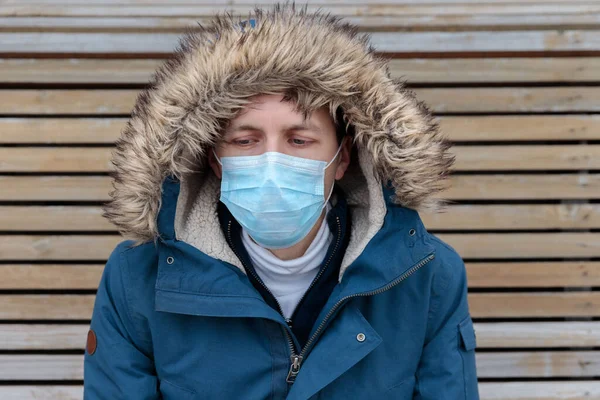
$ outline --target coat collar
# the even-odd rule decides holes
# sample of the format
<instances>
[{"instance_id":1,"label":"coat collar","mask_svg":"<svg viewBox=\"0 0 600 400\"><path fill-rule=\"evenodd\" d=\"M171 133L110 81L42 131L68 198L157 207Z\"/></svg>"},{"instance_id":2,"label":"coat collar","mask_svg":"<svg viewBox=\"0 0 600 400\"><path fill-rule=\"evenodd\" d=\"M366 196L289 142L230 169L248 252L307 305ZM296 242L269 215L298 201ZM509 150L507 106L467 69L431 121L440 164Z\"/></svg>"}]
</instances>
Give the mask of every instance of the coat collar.
<instances>
[{"instance_id":1,"label":"coat collar","mask_svg":"<svg viewBox=\"0 0 600 400\"><path fill-rule=\"evenodd\" d=\"M230 263L209 256L185 241L176 239L174 225L177 199L180 186L179 181L170 175L163 182L162 203L157 222L160 234L158 245L158 270L155 288L156 292L156 310L197 315L241 317L266 317L286 324L282 317L267 305L242 271ZM323 313L338 300L346 296L373 291L385 286L406 272L419 261L434 251L434 247L427 238L428 234L417 211L386 201L387 209L382 226L358 256L348 267L324 308ZM390 189L384 186L382 191L387 199Z\"/></svg>"}]
</instances>

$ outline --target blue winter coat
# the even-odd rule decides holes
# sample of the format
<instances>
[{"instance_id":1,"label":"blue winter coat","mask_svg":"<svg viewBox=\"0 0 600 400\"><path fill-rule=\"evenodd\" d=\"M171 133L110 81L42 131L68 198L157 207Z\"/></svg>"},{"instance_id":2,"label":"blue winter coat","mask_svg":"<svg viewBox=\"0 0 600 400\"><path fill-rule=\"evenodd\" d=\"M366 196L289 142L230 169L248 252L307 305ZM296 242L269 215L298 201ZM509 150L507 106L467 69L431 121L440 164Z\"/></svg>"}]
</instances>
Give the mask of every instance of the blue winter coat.
<instances>
[{"instance_id":1,"label":"blue winter coat","mask_svg":"<svg viewBox=\"0 0 600 400\"><path fill-rule=\"evenodd\" d=\"M219 15L209 28L200 26L184 35L176 52L156 72L140 94L112 154L114 189L103 213L125 238L111 253L98 286L84 360L84 399L117 399L249 399L361 399L478 400L475 354L476 340L468 305L465 264L454 249L426 230L418 212L436 210L441 201L433 195L442 190L454 158L431 113L402 82L391 78L386 63L354 26L330 15L277 4L265 13L256 9L252 27L242 32L232 16ZM222 135L222 124L244 106L243 101L256 94L288 91L305 112L327 103L342 110L353 130L354 148L350 167L336 184L344 191L352 219L349 241L340 265L338 279L302 349L282 316L266 303L248 279L240 260L229 247L216 215L220 185L206 164L206 155Z\"/></svg>"},{"instance_id":2,"label":"blue winter coat","mask_svg":"<svg viewBox=\"0 0 600 400\"><path fill-rule=\"evenodd\" d=\"M348 268L318 318L305 348L299 372L293 385L286 382L291 364L292 333L283 317L265 303L244 274L230 264L207 256L185 242L171 238L130 248L130 241L122 241L111 254L101 279L90 327L96 335L96 347L93 355L86 351L84 373L85 399L293 399L389 399L478 400L475 354L476 339L467 301L467 281L464 263L454 249L426 230L416 211L388 202L384 224L357 259ZM176 180L166 179L162 208L159 217L159 231L171 236L179 185Z\"/></svg>"}]
</instances>

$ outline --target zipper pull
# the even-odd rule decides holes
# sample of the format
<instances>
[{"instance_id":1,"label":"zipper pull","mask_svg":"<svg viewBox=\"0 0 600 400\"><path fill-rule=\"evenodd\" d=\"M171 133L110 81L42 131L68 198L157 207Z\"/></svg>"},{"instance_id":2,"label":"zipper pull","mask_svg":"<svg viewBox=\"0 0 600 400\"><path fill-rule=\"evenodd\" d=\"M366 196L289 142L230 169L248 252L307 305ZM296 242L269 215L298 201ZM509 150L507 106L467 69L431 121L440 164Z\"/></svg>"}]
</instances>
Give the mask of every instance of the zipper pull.
<instances>
[{"instance_id":1,"label":"zipper pull","mask_svg":"<svg viewBox=\"0 0 600 400\"><path fill-rule=\"evenodd\" d=\"M303 357L301 356L292 354L291 359L292 364L291 364L289 372L286 381L288 383L294 383L295 379L299 372Z\"/></svg>"}]
</instances>

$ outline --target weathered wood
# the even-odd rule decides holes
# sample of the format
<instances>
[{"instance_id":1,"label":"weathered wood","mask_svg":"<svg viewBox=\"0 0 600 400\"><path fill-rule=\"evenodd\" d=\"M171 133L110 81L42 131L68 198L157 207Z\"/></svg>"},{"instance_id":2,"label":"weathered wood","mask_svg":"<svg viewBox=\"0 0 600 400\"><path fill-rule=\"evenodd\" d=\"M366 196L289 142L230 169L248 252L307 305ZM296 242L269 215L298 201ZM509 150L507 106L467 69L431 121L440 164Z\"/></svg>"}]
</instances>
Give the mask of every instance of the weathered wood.
<instances>
[{"instance_id":1,"label":"weathered wood","mask_svg":"<svg viewBox=\"0 0 600 400\"><path fill-rule=\"evenodd\" d=\"M522 174L515 175L492 174L488 175L455 175L450 178L450 187L439 196L451 200L527 200L550 199L600 199L600 174L554 174L550 175Z\"/></svg>"},{"instance_id":2,"label":"weathered wood","mask_svg":"<svg viewBox=\"0 0 600 400\"><path fill-rule=\"evenodd\" d=\"M600 145L531 145L467 146L455 145L450 151L457 156L453 171L463 171L527 170L563 170L600 169ZM20 147L0 148L0 172L94 172L105 173L115 169L110 161L112 147L104 147L96 148L72 146L70 147Z\"/></svg>"},{"instance_id":3,"label":"weathered wood","mask_svg":"<svg viewBox=\"0 0 600 400\"><path fill-rule=\"evenodd\" d=\"M600 322L586 322L566 321L564 322L476 322L474 326L476 331L477 348L541 348L564 347L596 347L600 345Z\"/></svg>"},{"instance_id":4,"label":"weathered wood","mask_svg":"<svg viewBox=\"0 0 600 400\"><path fill-rule=\"evenodd\" d=\"M0 235L0 260L103 260L107 259L110 253L123 238L121 235L117 234L113 235Z\"/></svg>"},{"instance_id":5,"label":"weathered wood","mask_svg":"<svg viewBox=\"0 0 600 400\"><path fill-rule=\"evenodd\" d=\"M574 261L567 261L563 262L500 262L466 263L469 286L473 288L496 287L510 288L529 287L541 288L546 287L579 287L600 286L600 262Z\"/></svg>"},{"instance_id":6,"label":"weathered wood","mask_svg":"<svg viewBox=\"0 0 600 400\"><path fill-rule=\"evenodd\" d=\"M595 347L600 345L600 322L595 321L585 322L565 321L567 322L475 322L474 326L477 334L477 350L493 348L545 348L568 347ZM85 343L80 340L86 335L90 324L85 324L0 324L0 350L84 350Z\"/></svg>"},{"instance_id":7,"label":"weathered wood","mask_svg":"<svg viewBox=\"0 0 600 400\"><path fill-rule=\"evenodd\" d=\"M559 381L533 382L525 381L523 382L485 382L479 383L480 400L590 400L600 398L600 381ZM29 400L34 398L38 400L80 400L83 395L83 387L79 385L44 385L40 386L30 385L2 385L0 389L0 398L15 400Z\"/></svg>"},{"instance_id":8,"label":"weathered wood","mask_svg":"<svg viewBox=\"0 0 600 400\"><path fill-rule=\"evenodd\" d=\"M71 118L67 119L61 118L1 118L0 123L0 144L98 144L112 144L119 136L126 123L126 118Z\"/></svg>"},{"instance_id":9,"label":"weathered wood","mask_svg":"<svg viewBox=\"0 0 600 400\"><path fill-rule=\"evenodd\" d=\"M445 230L505 230L528 229L580 229L585 228L598 229L600 225L600 205L596 204L584 203L580 204L490 205L450 205L444 213L430 213L422 212L420 216L429 231ZM102 217L100 206L35 206L0 206L0 231L16 231L20 232L37 231L115 231L116 227Z\"/></svg>"},{"instance_id":10,"label":"weathered wood","mask_svg":"<svg viewBox=\"0 0 600 400\"><path fill-rule=\"evenodd\" d=\"M565 112L600 111L600 104L597 100L600 96L600 87L518 88L451 88L415 89L418 98L428 103L433 111L437 113L462 112ZM37 114L49 115L58 113L72 115L84 114L107 115L129 114L139 91L122 89L106 90L23 90L0 90L0 113L20 115Z\"/></svg>"},{"instance_id":11,"label":"weathered wood","mask_svg":"<svg viewBox=\"0 0 600 400\"><path fill-rule=\"evenodd\" d=\"M0 275L2 278L0 281L0 289L53 289L57 290L74 289L96 289L100 280L102 272L104 268L104 263L96 264L66 264L50 263L48 264L4 264L0 265Z\"/></svg>"},{"instance_id":12,"label":"weathered wood","mask_svg":"<svg viewBox=\"0 0 600 400\"><path fill-rule=\"evenodd\" d=\"M589 400L600 398L600 381L568 381L534 382L523 381L525 382L485 382L479 383L480 396L482 400ZM0 398L15 400L29 400L33 398L37 400L80 400L83 395L83 387L79 385L45 385L41 386L27 385L2 385L0 389Z\"/></svg>"},{"instance_id":13,"label":"weathered wood","mask_svg":"<svg viewBox=\"0 0 600 400\"><path fill-rule=\"evenodd\" d=\"M452 200L485 200L489 199L500 200L579 199L600 199L600 174L559 174L545 175L525 174L461 175L450 176L449 189L441 193L440 197ZM61 176L0 176L0 201L105 201L109 199L108 192L112 189L110 178L101 176L83 176L79 177Z\"/></svg>"},{"instance_id":14,"label":"weathered wood","mask_svg":"<svg viewBox=\"0 0 600 400\"><path fill-rule=\"evenodd\" d=\"M513 317L518 318L541 317L581 317L600 316L600 292L578 292L490 293L469 293L469 302L471 314L474 318L500 318ZM41 319L48 320L88 320L91 316L95 295L56 295L0 295L0 319L31 320Z\"/></svg>"},{"instance_id":15,"label":"weathered wood","mask_svg":"<svg viewBox=\"0 0 600 400\"><path fill-rule=\"evenodd\" d=\"M4 385L0 386L0 398L15 400L29 400L33 399L40 400L81 400L83 397L83 386L79 384L73 385Z\"/></svg>"},{"instance_id":16,"label":"weathered wood","mask_svg":"<svg viewBox=\"0 0 600 400\"><path fill-rule=\"evenodd\" d=\"M506 230L529 229L582 229L587 228L596 229L600 227L600 204L579 203L573 204L497 205L449 205L447 211L442 213L419 213L428 230ZM0 216L3 210L0 206Z\"/></svg>"},{"instance_id":17,"label":"weathered wood","mask_svg":"<svg viewBox=\"0 0 600 400\"><path fill-rule=\"evenodd\" d=\"M111 178L102 176L0 176L0 200L5 201L21 200L22 201L105 201L109 199L109 191L112 190Z\"/></svg>"},{"instance_id":18,"label":"weathered wood","mask_svg":"<svg viewBox=\"0 0 600 400\"><path fill-rule=\"evenodd\" d=\"M519 82L584 82L600 80L600 57L575 57L571 58L553 57L529 58L525 57L505 58L423 58L389 59L389 66L392 77L405 80L410 84L421 83ZM165 61L161 59L56 59L0 58L0 82L13 83L91 83L114 84L118 83L137 84L146 84L154 70ZM576 116L582 118L586 116Z\"/></svg>"},{"instance_id":19,"label":"weathered wood","mask_svg":"<svg viewBox=\"0 0 600 400\"><path fill-rule=\"evenodd\" d=\"M485 31L450 32L445 31L427 32L370 32L371 42L374 48L380 53L420 53L441 52L445 53L460 52L507 52L596 51L600 50L600 31L576 29L570 30L547 30ZM19 54L37 53L82 54L149 54L153 55L173 53L181 35L177 33L162 32L158 33L126 33L80 32L74 33L52 32L0 32L0 53ZM5 15L9 12L21 13L12 7L0 7L0 15ZM67 7L70 12L94 12L75 7ZM130 7L117 7L114 11L125 12L130 11ZM163 11L176 11L177 6L170 6ZM51 10L57 10L61 7L52 7ZM600 10L600 4L595 12ZM169 14L174 17L179 14Z\"/></svg>"},{"instance_id":20,"label":"weathered wood","mask_svg":"<svg viewBox=\"0 0 600 400\"><path fill-rule=\"evenodd\" d=\"M476 361L479 378L500 377L554 377L569 376L590 377L598 374L600 362L600 352L594 351L567 351L563 352L521 352L499 353L476 353ZM0 358L0 380L83 380L83 355L26 355L2 354Z\"/></svg>"},{"instance_id":21,"label":"weathered wood","mask_svg":"<svg viewBox=\"0 0 600 400\"><path fill-rule=\"evenodd\" d=\"M600 253L600 233L594 232L573 232L547 233L489 233L437 234L438 237L454 247L463 258L496 258L500 259L513 258L536 259L534 258L598 257ZM117 244L124 239L120 234L112 235L0 235L0 260L103 260Z\"/></svg>"},{"instance_id":22,"label":"weathered wood","mask_svg":"<svg viewBox=\"0 0 600 400\"><path fill-rule=\"evenodd\" d=\"M399 31L450 31L485 30L489 31L539 29L549 30L554 29L570 30L581 29L594 29L600 27L600 18L596 13L586 14L519 14L505 15L501 14L491 15L487 14L437 15L433 18L429 15L346 15L343 20L358 26L361 31L384 31L388 32ZM44 17L25 16L21 17L0 17L0 30L15 32L123 32L172 32L183 33L185 28L195 28L197 23L208 26L211 22L211 16L199 16L190 18L185 16L165 17L158 16L142 17L95 17L89 16L76 18L60 16Z\"/></svg>"},{"instance_id":23,"label":"weathered wood","mask_svg":"<svg viewBox=\"0 0 600 400\"><path fill-rule=\"evenodd\" d=\"M547 141L600 140L600 115L520 115L517 116L437 116L441 131L452 141L458 142L473 141L531 141L540 140ZM111 144L117 139L125 125L127 118L106 117L90 118L24 118L0 118L0 144L56 144Z\"/></svg>"},{"instance_id":24,"label":"weathered wood","mask_svg":"<svg viewBox=\"0 0 600 400\"><path fill-rule=\"evenodd\" d=\"M495 293L469 293L469 304L471 315L477 318L505 318L556 317L581 317L600 316L600 292L571 292Z\"/></svg>"},{"instance_id":25,"label":"weathered wood","mask_svg":"<svg viewBox=\"0 0 600 400\"><path fill-rule=\"evenodd\" d=\"M472 233L456 234L437 234L438 237L454 247L463 258L476 258L480 259L493 258L501 259L512 258L550 258L555 257L559 258L574 257L600 257L600 232L566 233Z\"/></svg>"}]
</instances>

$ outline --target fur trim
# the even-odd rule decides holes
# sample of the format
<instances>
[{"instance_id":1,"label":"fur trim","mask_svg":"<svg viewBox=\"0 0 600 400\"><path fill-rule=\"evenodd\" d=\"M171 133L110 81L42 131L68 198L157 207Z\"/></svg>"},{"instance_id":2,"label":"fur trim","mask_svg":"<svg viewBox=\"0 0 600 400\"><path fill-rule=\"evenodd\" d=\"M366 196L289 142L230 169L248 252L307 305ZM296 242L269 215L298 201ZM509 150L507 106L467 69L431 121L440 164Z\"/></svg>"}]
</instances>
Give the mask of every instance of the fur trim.
<instances>
[{"instance_id":1,"label":"fur trim","mask_svg":"<svg viewBox=\"0 0 600 400\"><path fill-rule=\"evenodd\" d=\"M119 228L121 234L139 244L157 237L157 217L160 205L162 180L168 175L176 175L182 182L204 169L207 150L218 140L221 127L249 102L247 98L260 93L280 93L291 88L299 88L312 95L298 97L298 108L307 113L325 104L339 104L355 130L355 145L358 149L363 192L352 184L346 186L369 198L356 201L365 205L382 207L381 182L390 182L395 190L395 203L420 211L441 211L445 206L445 200L432 196L447 188L444 184L455 157L449 153L450 144L439 132L438 125L426 105L404 86L404 82L390 77L386 59L376 55L367 34L359 34L358 27L341 21L340 17L320 12L308 13L305 5L298 9L294 3L274 4L269 10L254 9L255 27L243 29L240 24L245 18L234 18L228 13L215 15L211 27L199 26L183 35L173 57L165 62L152 76L149 85L139 93L130 118L116 143L112 156L114 166L112 199L103 206L103 215ZM383 222L380 215L365 229L370 232ZM184 210L178 206L179 218L190 215L193 205ZM365 221L382 212L364 209ZM180 219L180 232L187 222ZM194 204L193 198L185 204Z\"/></svg>"}]
</instances>

